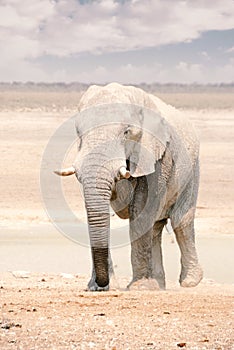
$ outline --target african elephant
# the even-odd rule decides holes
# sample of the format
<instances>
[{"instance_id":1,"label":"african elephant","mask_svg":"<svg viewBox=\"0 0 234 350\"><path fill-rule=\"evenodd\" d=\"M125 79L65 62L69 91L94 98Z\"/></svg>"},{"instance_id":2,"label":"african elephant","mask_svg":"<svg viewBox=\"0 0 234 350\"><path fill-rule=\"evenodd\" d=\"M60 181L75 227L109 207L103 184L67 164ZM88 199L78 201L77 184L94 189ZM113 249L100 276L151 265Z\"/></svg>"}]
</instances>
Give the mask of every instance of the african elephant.
<instances>
[{"instance_id":1,"label":"african elephant","mask_svg":"<svg viewBox=\"0 0 234 350\"><path fill-rule=\"evenodd\" d=\"M79 104L79 112L76 119L76 127L78 138L78 155L72 167L55 172L60 175L68 175L75 174L83 186L84 197L86 208L93 264L93 273L88 286L90 290L109 290L109 279L112 268L109 247L110 219L110 205L121 218L129 220L131 247L131 259L133 275L130 285L143 278L156 280L161 289L165 289L165 275L163 265L161 246L161 237L163 228L169 217L181 252L181 265L180 284L184 287L196 286L202 280L202 270L199 264L195 246L194 227L194 219L199 181L199 143L192 126L180 111L166 104L158 98L145 92L138 88L112 83L103 87L97 86L91 86L83 95Z\"/></svg>"}]
</instances>

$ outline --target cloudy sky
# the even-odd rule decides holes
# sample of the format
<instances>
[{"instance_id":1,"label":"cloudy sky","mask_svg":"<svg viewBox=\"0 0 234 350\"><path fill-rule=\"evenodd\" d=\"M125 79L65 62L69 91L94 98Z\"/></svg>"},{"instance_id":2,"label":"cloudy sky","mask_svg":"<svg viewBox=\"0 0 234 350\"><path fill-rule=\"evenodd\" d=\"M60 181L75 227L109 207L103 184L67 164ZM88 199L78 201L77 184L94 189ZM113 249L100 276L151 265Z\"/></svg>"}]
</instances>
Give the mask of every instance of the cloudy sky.
<instances>
[{"instance_id":1,"label":"cloudy sky","mask_svg":"<svg viewBox=\"0 0 234 350\"><path fill-rule=\"evenodd\" d=\"M157 82L205 83L228 82L234 82L234 0L90 0L0 0L0 81L42 81L51 82L60 81L69 82L76 81L89 83L93 82L100 83L115 81L124 83Z\"/></svg>"}]
</instances>

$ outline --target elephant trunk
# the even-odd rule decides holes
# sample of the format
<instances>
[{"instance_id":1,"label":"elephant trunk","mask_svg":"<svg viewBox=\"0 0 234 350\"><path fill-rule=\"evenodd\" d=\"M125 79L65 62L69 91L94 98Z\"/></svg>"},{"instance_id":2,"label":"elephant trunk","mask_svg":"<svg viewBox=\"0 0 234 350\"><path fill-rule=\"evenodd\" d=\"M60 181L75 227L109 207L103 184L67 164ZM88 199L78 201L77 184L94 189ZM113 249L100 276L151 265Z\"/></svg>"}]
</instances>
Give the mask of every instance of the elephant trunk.
<instances>
[{"instance_id":1,"label":"elephant trunk","mask_svg":"<svg viewBox=\"0 0 234 350\"><path fill-rule=\"evenodd\" d=\"M110 225L110 217L109 208L111 193L112 181L109 171L102 167L100 172L100 166L93 166L83 177L83 187L88 223L91 248L92 253L93 265L96 277L96 284L100 287L104 287L109 285L109 273L108 269L109 247Z\"/></svg>"}]
</instances>

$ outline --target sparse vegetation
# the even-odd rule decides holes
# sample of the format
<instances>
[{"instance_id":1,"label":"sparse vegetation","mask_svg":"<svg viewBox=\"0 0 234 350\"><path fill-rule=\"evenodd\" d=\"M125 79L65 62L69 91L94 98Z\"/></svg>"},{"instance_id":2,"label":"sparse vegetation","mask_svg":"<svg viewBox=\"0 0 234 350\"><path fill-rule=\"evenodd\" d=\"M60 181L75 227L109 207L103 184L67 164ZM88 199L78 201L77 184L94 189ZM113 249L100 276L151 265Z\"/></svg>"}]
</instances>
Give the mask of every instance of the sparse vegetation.
<instances>
[{"instance_id":1,"label":"sparse vegetation","mask_svg":"<svg viewBox=\"0 0 234 350\"><path fill-rule=\"evenodd\" d=\"M88 88L89 84L77 83L38 83L29 82L27 83L14 82L12 83L0 83L0 110L5 110L9 108L15 110L36 109L40 108L45 111L56 110L76 110L78 102L83 92ZM201 85L195 84L188 85L182 84L145 84L143 83L138 86L147 91L156 95L162 99L167 103L182 109L190 108L195 109L229 109L234 107L234 84Z\"/></svg>"}]
</instances>

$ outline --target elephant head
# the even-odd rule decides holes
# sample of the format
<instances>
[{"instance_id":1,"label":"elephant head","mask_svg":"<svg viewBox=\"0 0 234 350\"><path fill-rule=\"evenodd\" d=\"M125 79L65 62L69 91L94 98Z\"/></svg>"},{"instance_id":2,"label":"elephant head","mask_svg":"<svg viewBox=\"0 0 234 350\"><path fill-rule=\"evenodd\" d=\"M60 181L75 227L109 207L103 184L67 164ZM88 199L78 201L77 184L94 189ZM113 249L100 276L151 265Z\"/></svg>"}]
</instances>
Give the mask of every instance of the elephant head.
<instances>
[{"instance_id":1,"label":"elephant head","mask_svg":"<svg viewBox=\"0 0 234 350\"><path fill-rule=\"evenodd\" d=\"M81 110L76 119L76 127L78 138L78 155L72 167L55 173L66 176L67 175L76 174L78 180L82 183L87 214L89 232L96 283L100 288L104 288L109 285L109 274L108 267L109 245L110 218L109 209L110 203L113 199L113 193L117 183L123 179L129 181L134 178L155 172L155 163L162 157L164 153L170 138L170 134L168 125L165 120L160 114L146 108L142 105L138 105L130 103L107 103L105 98L99 99L98 103Z\"/></svg>"}]
</instances>

